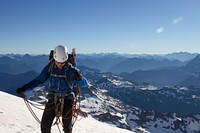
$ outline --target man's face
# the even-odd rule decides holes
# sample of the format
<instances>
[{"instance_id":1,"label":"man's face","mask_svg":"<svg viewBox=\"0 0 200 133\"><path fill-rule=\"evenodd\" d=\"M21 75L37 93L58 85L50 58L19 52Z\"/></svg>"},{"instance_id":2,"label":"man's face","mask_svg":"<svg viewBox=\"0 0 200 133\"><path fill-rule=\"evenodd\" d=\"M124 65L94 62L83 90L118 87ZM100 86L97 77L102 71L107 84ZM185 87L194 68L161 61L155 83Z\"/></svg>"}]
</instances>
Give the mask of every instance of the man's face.
<instances>
[{"instance_id":1,"label":"man's face","mask_svg":"<svg viewBox=\"0 0 200 133\"><path fill-rule=\"evenodd\" d=\"M56 66L60 69L62 69L65 64L65 62L59 62L55 61Z\"/></svg>"}]
</instances>

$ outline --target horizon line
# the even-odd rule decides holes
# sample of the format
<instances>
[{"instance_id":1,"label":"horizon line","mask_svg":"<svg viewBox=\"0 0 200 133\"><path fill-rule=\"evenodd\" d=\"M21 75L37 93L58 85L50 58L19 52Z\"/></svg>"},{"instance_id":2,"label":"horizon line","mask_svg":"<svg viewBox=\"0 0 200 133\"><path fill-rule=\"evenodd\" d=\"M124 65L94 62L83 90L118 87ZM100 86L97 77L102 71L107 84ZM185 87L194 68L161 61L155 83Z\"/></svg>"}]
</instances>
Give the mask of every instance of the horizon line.
<instances>
[{"instance_id":1,"label":"horizon line","mask_svg":"<svg viewBox=\"0 0 200 133\"><path fill-rule=\"evenodd\" d=\"M77 55L94 55L107 54L111 54L126 55L161 55L176 54L182 53L195 54L200 54L200 53L196 52L191 52L183 51L181 51L179 52L162 53L125 53L111 52L100 52L86 53L77 53ZM47 54L43 53L37 53L39 54L33 53L2 53L4 54L0 54L1 55L49 55L50 53Z\"/></svg>"}]
</instances>

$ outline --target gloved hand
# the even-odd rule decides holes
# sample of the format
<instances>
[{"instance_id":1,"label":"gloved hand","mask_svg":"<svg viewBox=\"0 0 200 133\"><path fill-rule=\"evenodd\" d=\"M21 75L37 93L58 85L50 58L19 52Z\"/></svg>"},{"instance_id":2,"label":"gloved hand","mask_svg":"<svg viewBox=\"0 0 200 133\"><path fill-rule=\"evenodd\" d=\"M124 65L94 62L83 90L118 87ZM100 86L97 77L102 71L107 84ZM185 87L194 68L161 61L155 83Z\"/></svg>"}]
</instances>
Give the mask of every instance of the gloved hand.
<instances>
[{"instance_id":1,"label":"gloved hand","mask_svg":"<svg viewBox=\"0 0 200 133\"><path fill-rule=\"evenodd\" d=\"M80 71L78 71L74 73L74 77L77 81L81 80L81 75Z\"/></svg>"},{"instance_id":2,"label":"gloved hand","mask_svg":"<svg viewBox=\"0 0 200 133\"><path fill-rule=\"evenodd\" d=\"M18 95L24 98L26 97L24 93L25 90L27 90L23 87L21 87L17 89L16 92Z\"/></svg>"}]
</instances>

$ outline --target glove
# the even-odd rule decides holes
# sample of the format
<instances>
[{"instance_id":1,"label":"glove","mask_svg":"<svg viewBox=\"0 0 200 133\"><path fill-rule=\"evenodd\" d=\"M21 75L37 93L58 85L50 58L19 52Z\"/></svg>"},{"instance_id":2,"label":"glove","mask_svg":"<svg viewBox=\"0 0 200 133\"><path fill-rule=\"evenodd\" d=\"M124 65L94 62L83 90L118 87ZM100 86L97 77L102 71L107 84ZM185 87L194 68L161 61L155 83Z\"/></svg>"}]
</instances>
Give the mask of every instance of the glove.
<instances>
[{"instance_id":1,"label":"glove","mask_svg":"<svg viewBox=\"0 0 200 133\"><path fill-rule=\"evenodd\" d=\"M74 77L77 81L81 80L81 76L80 71L78 71L74 73Z\"/></svg>"},{"instance_id":2,"label":"glove","mask_svg":"<svg viewBox=\"0 0 200 133\"><path fill-rule=\"evenodd\" d=\"M17 89L16 92L18 95L24 98L26 97L24 93L25 90L27 90L23 87L21 87Z\"/></svg>"}]
</instances>

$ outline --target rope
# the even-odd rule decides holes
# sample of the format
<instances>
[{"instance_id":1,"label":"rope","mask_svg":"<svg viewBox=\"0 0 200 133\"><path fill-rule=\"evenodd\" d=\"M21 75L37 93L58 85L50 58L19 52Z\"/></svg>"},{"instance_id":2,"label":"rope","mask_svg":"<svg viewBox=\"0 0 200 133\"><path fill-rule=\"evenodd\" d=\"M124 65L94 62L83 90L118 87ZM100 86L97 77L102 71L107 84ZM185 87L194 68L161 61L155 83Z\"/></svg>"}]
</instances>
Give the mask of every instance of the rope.
<instances>
[{"instance_id":1,"label":"rope","mask_svg":"<svg viewBox=\"0 0 200 133\"><path fill-rule=\"evenodd\" d=\"M37 107L40 106L45 106L41 104L37 104L30 101L26 99L25 99L27 103L28 103L34 107L41 110L44 110L44 108ZM47 110L51 110L55 108L53 107L49 109ZM50 103L47 104L54 104L54 102Z\"/></svg>"},{"instance_id":2,"label":"rope","mask_svg":"<svg viewBox=\"0 0 200 133\"><path fill-rule=\"evenodd\" d=\"M59 109L56 113L56 120L52 126L57 125L57 127L60 133L61 133L61 128L60 130L59 124L61 124L63 128L64 128L63 124L60 119L60 118L65 119L72 119L71 129L71 131L73 127L78 118L78 114L80 113L83 117L86 117L87 115L87 113L81 111L80 106L80 99L78 100L76 98L76 101L74 101L71 108L67 111L65 115L61 114L57 116L57 114L58 112L59 114ZM44 109L37 106L44 106L40 104L38 104L31 102L25 98L23 98L24 101L27 107L31 114L38 123L41 124L41 121L37 116L33 110L30 105L31 105L36 108L41 110L45 110ZM71 115L67 117L67 116L72 110L72 115ZM47 110L51 110L55 108L56 107L53 107L49 109ZM48 103L51 104L55 104L53 101L52 103ZM80 98L80 97L80 93L78 97ZM79 104L78 106L77 102L77 100ZM81 116L81 118L80 121L82 118ZM45 127L44 124L43 126Z\"/></svg>"},{"instance_id":3,"label":"rope","mask_svg":"<svg viewBox=\"0 0 200 133\"><path fill-rule=\"evenodd\" d=\"M36 115L29 104L28 100L24 98L24 101L27 107L32 115L39 124L41 124L41 121L40 120Z\"/></svg>"},{"instance_id":4,"label":"rope","mask_svg":"<svg viewBox=\"0 0 200 133\"><path fill-rule=\"evenodd\" d=\"M30 101L29 101L25 98L23 98L26 105L28 109L36 121L41 125L41 121L34 112L30 105L32 105ZM43 125L43 127L47 128L47 127ZM34 107L36 107L35 105ZM61 133L61 132L60 131L60 133Z\"/></svg>"}]
</instances>

